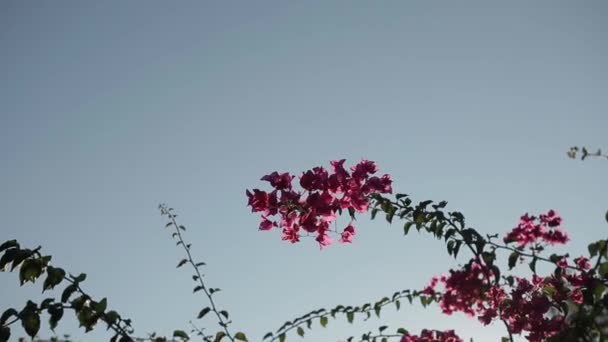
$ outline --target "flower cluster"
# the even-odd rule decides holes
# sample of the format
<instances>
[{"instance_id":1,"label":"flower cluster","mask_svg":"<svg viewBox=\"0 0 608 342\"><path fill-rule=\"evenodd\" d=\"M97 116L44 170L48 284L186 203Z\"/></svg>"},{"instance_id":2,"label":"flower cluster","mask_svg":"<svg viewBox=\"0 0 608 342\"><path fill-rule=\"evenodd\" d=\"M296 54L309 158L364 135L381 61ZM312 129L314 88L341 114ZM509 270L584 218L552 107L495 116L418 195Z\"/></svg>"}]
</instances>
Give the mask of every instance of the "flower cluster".
<instances>
[{"instance_id":1,"label":"flower cluster","mask_svg":"<svg viewBox=\"0 0 608 342\"><path fill-rule=\"evenodd\" d=\"M444 291L440 293L439 305L444 313L449 315L455 312L462 312L470 316L476 316L480 322L486 325L497 319L503 320L512 334L527 333L526 338L532 342L541 342L567 329L566 317L567 313L562 309L568 307L568 302L577 305L583 304L583 290L593 288L593 278L587 271L591 266L587 258L581 257L574 259L575 266L569 267L567 258L563 257L555 261L556 269L550 276L543 277L533 274L531 280L519 277L514 277L500 285L492 268L475 258L458 270L450 270L449 275L431 278L430 283L424 288L423 293L431 295L437 294L436 287L443 284ZM507 236L506 241L517 241L523 246L538 239L551 242L547 237L562 236L559 240L564 244L568 239L561 230L548 230L559 226L561 219L554 211L549 211L547 215L539 215L539 224L529 224L536 219L527 215L522 216L522 222Z\"/></svg>"},{"instance_id":2,"label":"flower cluster","mask_svg":"<svg viewBox=\"0 0 608 342\"><path fill-rule=\"evenodd\" d=\"M302 231L316 234L316 240L322 248L331 244L333 240L329 235L331 222L335 221L337 216L344 208L356 212L366 212L369 206L369 195L375 193L392 193L392 181L390 175L373 176L379 169L373 161L363 160L351 168L349 172L344 168L344 160L331 161L331 172L320 166L304 172L299 178L299 185L304 190L298 191L294 190L292 182L295 177L291 174L274 172L264 176L260 180L268 181L273 189L269 192L257 189L247 190L248 204L252 208L252 212L261 212L260 230L269 230L279 226L282 230L282 239L294 243L299 241ZM356 232L352 220L340 234L339 242L351 242Z\"/></svg>"},{"instance_id":3,"label":"flower cluster","mask_svg":"<svg viewBox=\"0 0 608 342\"><path fill-rule=\"evenodd\" d=\"M424 329L421 332L420 336L406 334L401 338L400 342L464 342L453 330L441 331Z\"/></svg>"},{"instance_id":4,"label":"flower cluster","mask_svg":"<svg viewBox=\"0 0 608 342\"><path fill-rule=\"evenodd\" d=\"M569 239L567 235L562 231L560 227L562 220L558 213L553 210L549 210L546 214L542 214L537 217L526 214L521 217L518 225L504 237L504 243L517 242L519 248L522 248L529 244L537 242L544 242L550 244L565 244Z\"/></svg>"}]
</instances>

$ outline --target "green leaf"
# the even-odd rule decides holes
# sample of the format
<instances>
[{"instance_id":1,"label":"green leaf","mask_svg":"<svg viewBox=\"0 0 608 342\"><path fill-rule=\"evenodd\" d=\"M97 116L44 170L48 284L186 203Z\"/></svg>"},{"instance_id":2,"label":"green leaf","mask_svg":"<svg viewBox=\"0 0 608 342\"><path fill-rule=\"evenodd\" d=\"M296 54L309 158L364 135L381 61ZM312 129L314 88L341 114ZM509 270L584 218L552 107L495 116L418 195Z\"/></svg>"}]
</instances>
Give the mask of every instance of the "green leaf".
<instances>
[{"instance_id":1,"label":"green leaf","mask_svg":"<svg viewBox=\"0 0 608 342\"><path fill-rule=\"evenodd\" d=\"M205 315L211 311L211 308L207 307L203 309L199 312L199 313L197 318L200 319L204 317Z\"/></svg>"},{"instance_id":2,"label":"green leaf","mask_svg":"<svg viewBox=\"0 0 608 342\"><path fill-rule=\"evenodd\" d=\"M321 326L325 328L327 326L328 322L328 318L326 316L323 316L320 318L320 322Z\"/></svg>"},{"instance_id":3,"label":"green leaf","mask_svg":"<svg viewBox=\"0 0 608 342\"><path fill-rule=\"evenodd\" d=\"M279 335L279 342L284 342L286 338L286 337L285 333L283 333Z\"/></svg>"},{"instance_id":4,"label":"green leaf","mask_svg":"<svg viewBox=\"0 0 608 342\"><path fill-rule=\"evenodd\" d=\"M531 262L530 262L529 266L532 271L532 272L536 273L536 265L537 259L535 256Z\"/></svg>"},{"instance_id":5,"label":"green leaf","mask_svg":"<svg viewBox=\"0 0 608 342\"><path fill-rule=\"evenodd\" d=\"M346 313L348 322L351 323L353 322L354 318L354 312L350 311Z\"/></svg>"},{"instance_id":6,"label":"green leaf","mask_svg":"<svg viewBox=\"0 0 608 342\"><path fill-rule=\"evenodd\" d=\"M187 259L182 259L178 264L176 267L177 268L181 267L182 266L187 263Z\"/></svg>"},{"instance_id":7,"label":"green leaf","mask_svg":"<svg viewBox=\"0 0 608 342\"><path fill-rule=\"evenodd\" d=\"M265 336L264 334L263 340L267 340L265 339L269 338L273 336L273 333L272 332L268 332Z\"/></svg>"},{"instance_id":8,"label":"green leaf","mask_svg":"<svg viewBox=\"0 0 608 342\"><path fill-rule=\"evenodd\" d=\"M9 263L13 261L17 255L19 251L19 249L15 248L11 248L7 250L6 250L0 259L0 270L4 270L5 266Z\"/></svg>"},{"instance_id":9,"label":"green leaf","mask_svg":"<svg viewBox=\"0 0 608 342\"><path fill-rule=\"evenodd\" d=\"M117 312L112 310L113 311L108 311L105 315L105 319L107 323L112 324L113 324L118 321L120 317L118 313Z\"/></svg>"},{"instance_id":10,"label":"green leaf","mask_svg":"<svg viewBox=\"0 0 608 342\"><path fill-rule=\"evenodd\" d=\"M85 280L86 279L86 275L85 273L81 273L81 274L74 278L74 282L79 283Z\"/></svg>"},{"instance_id":11,"label":"green leaf","mask_svg":"<svg viewBox=\"0 0 608 342\"><path fill-rule=\"evenodd\" d=\"M397 333L403 335L409 334L408 330L407 330L403 328L399 328L398 330L397 328Z\"/></svg>"},{"instance_id":12,"label":"green leaf","mask_svg":"<svg viewBox=\"0 0 608 342\"><path fill-rule=\"evenodd\" d=\"M605 215L605 219L608 223L608 210Z\"/></svg>"},{"instance_id":13,"label":"green leaf","mask_svg":"<svg viewBox=\"0 0 608 342\"><path fill-rule=\"evenodd\" d=\"M221 331L217 332L217 333L215 337L214 342L220 342L222 338L226 336L225 332Z\"/></svg>"},{"instance_id":14,"label":"green leaf","mask_svg":"<svg viewBox=\"0 0 608 342\"><path fill-rule=\"evenodd\" d=\"M405 223L403 228L404 234L405 235L407 235L408 234L410 229L414 223L415 222L410 221Z\"/></svg>"},{"instance_id":15,"label":"green leaf","mask_svg":"<svg viewBox=\"0 0 608 342\"><path fill-rule=\"evenodd\" d=\"M50 328L54 331L58 323L62 317L64 312L62 307L60 306L53 306L48 308L47 311L48 312L50 316L49 321Z\"/></svg>"},{"instance_id":16,"label":"green leaf","mask_svg":"<svg viewBox=\"0 0 608 342\"><path fill-rule=\"evenodd\" d=\"M602 277L606 277L608 274L608 262L604 262L599 265L599 273Z\"/></svg>"},{"instance_id":17,"label":"green leaf","mask_svg":"<svg viewBox=\"0 0 608 342\"><path fill-rule=\"evenodd\" d=\"M43 292L46 290L52 289L57 285L61 283L65 277L65 272L63 269L50 266L48 266L46 270L47 274L47 277L44 282L43 287Z\"/></svg>"},{"instance_id":18,"label":"green leaf","mask_svg":"<svg viewBox=\"0 0 608 342\"><path fill-rule=\"evenodd\" d=\"M13 308L8 308L0 317L0 325L2 325L12 316L18 316L18 311Z\"/></svg>"},{"instance_id":19,"label":"green leaf","mask_svg":"<svg viewBox=\"0 0 608 342\"><path fill-rule=\"evenodd\" d=\"M189 337L187 333L182 330L175 330L173 333L173 337L178 337L185 341L188 341L189 339Z\"/></svg>"},{"instance_id":20,"label":"green leaf","mask_svg":"<svg viewBox=\"0 0 608 342\"><path fill-rule=\"evenodd\" d=\"M298 327L297 330L297 334L302 337L304 336L305 332L303 328L302 327Z\"/></svg>"},{"instance_id":21,"label":"green leaf","mask_svg":"<svg viewBox=\"0 0 608 342\"><path fill-rule=\"evenodd\" d=\"M515 266L519 258L520 254L517 252L512 252L509 257L508 260L508 264L509 270L513 269Z\"/></svg>"},{"instance_id":22,"label":"green leaf","mask_svg":"<svg viewBox=\"0 0 608 342\"><path fill-rule=\"evenodd\" d=\"M32 338L36 336L40 328L40 317L38 313L32 310L26 310L21 312L21 320L22 326L28 335Z\"/></svg>"},{"instance_id":23,"label":"green leaf","mask_svg":"<svg viewBox=\"0 0 608 342\"><path fill-rule=\"evenodd\" d=\"M1 326L0 329L0 342L7 342L9 339L11 335L9 327Z\"/></svg>"},{"instance_id":24,"label":"green leaf","mask_svg":"<svg viewBox=\"0 0 608 342\"><path fill-rule=\"evenodd\" d=\"M0 252L10 248L19 248L19 245L16 240L10 240L6 241L0 245Z\"/></svg>"},{"instance_id":25,"label":"green leaf","mask_svg":"<svg viewBox=\"0 0 608 342\"><path fill-rule=\"evenodd\" d=\"M223 317L224 315L224 318L228 320L229 319L229 315L227 311L225 310L223 310L219 312Z\"/></svg>"},{"instance_id":26,"label":"green leaf","mask_svg":"<svg viewBox=\"0 0 608 342\"><path fill-rule=\"evenodd\" d=\"M23 262L21 266L19 276L21 285L22 285L28 282L33 282L41 275L42 271L42 267L39 261L35 259L28 259ZM16 265L14 261L13 266Z\"/></svg>"},{"instance_id":27,"label":"green leaf","mask_svg":"<svg viewBox=\"0 0 608 342\"><path fill-rule=\"evenodd\" d=\"M242 332L237 332L234 337L236 339L240 341L248 342L246 341L248 341L246 335Z\"/></svg>"},{"instance_id":28,"label":"green leaf","mask_svg":"<svg viewBox=\"0 0 608 342\"><path fill-rule=\"evenodd\" d=\"M193 289L193 293L195 293L203 289L204 287L200 285L198 286L197 286Z\"/></svg>"},{"instance_id":29,"label":"green leaf","mask_svg":"<svg viewBox=\"0 0 608 342\"><path fill-rule=\"evenodd\" d=\"M71 284L65 288L62 294L61 299L62 302L65 303L69 300L70 296L77 290L77 286L75 284Z\"/></svg>"}]
</instances>

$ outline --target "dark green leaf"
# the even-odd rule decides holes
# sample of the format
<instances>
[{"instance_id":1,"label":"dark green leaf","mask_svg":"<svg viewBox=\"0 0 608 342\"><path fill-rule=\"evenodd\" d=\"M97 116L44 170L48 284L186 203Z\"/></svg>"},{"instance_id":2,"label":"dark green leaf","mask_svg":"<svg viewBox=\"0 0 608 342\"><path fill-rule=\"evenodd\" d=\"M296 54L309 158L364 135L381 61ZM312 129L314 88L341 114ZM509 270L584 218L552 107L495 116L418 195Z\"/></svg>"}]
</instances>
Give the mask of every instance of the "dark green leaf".
<instances>
[{"instance_id":1,"label":"dark green leaf","mask_svg":"<svg viewBox=\"0 0 608 342\"><path fill-rule=\"evenodd\" d=\"M207 307L206 307L200 311L197 318L200 319L204 317L205 315L211 311L211 308Z\"/></svg>"},{"instance_id":2,"label":"dark green leaf","mask_svg":"<svg viewBox=\"0 0 608 342\"><path fill-rule=\"evenodd\" d=\"M0 325L2 325L12 316L17 316L18 314L17 310L16 310L13 308L8 308L0 317Z\"/></svg>"},{"instance_id":3,"label":"dark green leaf","mask_svg":"<svg viewBox=\"0 0 608 342\"><path fill-rule=\"evenodd\" d=\"M203 286L199 285L200 286L196 286L193 290L194 294L195 293L203 289Z\"/></svg>"},{"instance_id":4,"label":"dark green leaf","mask_svg":"<svg viewBox=\"0 0 608 342\"><path fill-rule=\"evenodd\" d=\"M37 259L28 259L22 262L20 269L19 275L21 286L27 282L33 282L41 275L42 271L42 267L40 263ZM14 266L16 261L14 261L12 266Z\"/></svg>"},{"instance_id":5,"label":"dark green leaf","mask_svg":"<svg viewBox=\"0 0 608 342\"><path fill-rule=\"evenodd\" d=\"M0 342L8 342L9 339L11 335L9 327L1 326L0 329Z\"/></svg>"},{"instance_id":6,"label":"dark green leaf","mask_svg":"<svg viewBox=\"0 0 608 342\"><path fill-rule=\"evenodd\" d=\"M182 330L175 330L173 333L173 337L177 337L183 339L181 340L188 341L189 339L189 337L187 333Z\"/></svg>"},{"instance_id":7,"label":"dark green leaf","mask_svg":"<svg viewBox=\"0 0 608 342\"><path fill-rule=\"evenodd\" d=\"M351 323L353 322L354 318L354 312L350 311L346 313L348 322Z\"/></svg>"},{"instance_id":8,"label":"dark green leaf","mask_svg":"<svg viewBox=\"0 0 608 342\"><path fill-rule=\"evenodd\" d=\"M38 332L40 328L40 317L38 313L32 310L24 310L21 314L21 320L22 326L30 338L34 338Z\"/></svg>"},{"instance_id":9,"label":"dark green leaf","mask_svg":"<svg viewBox=\"0 0 608 342\"><path fill-rule=\"evenodd\" d=\"M47 278L45 280L43 286L43 292L46 290L53 289L56 285L60 284L63 280L66 274L64 270L60 268L56 268L51 266L48 266L46 270L47 274Z\"/></svg>"},{"instance_id":10,"label":"dark green leaf","mask_svg":"<svg viewBox=\"0 0 608 342\"><path fill-rule=\"evenodd\" d=\"M49 321L50 328L54 331L58 323L62 317L64 312L62 307L60 306L52 306L47 310L50 316Z\"/></svg>"},{"instance_id":11,"label":"dark green leaf","mask_svg":"<svg viewBox=\"0 0 608 342\"><path fill-rule=\"evenodd\" d=\"M265 339L269 338L273 336L273 333L272 332L268 332L265 336L264 334L263 340L267 340Z\"/></svg>"},{"instance_id":12,"label":"dark green leaf","mask_svg":"<svg viewBox=\"0 0 608 342\"><path fill-rule=\"evenodd\" d=\"M74 282L80 283L81 282L85 280L86 278L86 274L82 273L76 277L72 277L74 278Z\"/></svg>"},{"instance_id":13,"label":"dark green leaf","mask_svg":"<svg viewBox=\"0 0 608 342\"><path fill-rule=\"evenodd\" d=\"M298 327L297 330L297 334L302 337L303 337L305 333L303 328L302 327Z\"/></svg>"},{"instance_id":14,"label":"dark green leaf","mask_svg":"<svg viewBox=\"0 0 608 342\"><path fill-rule=\"evenodd\" d=\"M182 266L187 263L187 259L182 259L178 264L176 267L177 268L181 267Z\"/></svg>"},{"instance_id":15,"label":"dark green leaf","mask_svg":"<svg viewBox=\"0 0 608 342\"><path fill-rule=\"evenodd\" d=\"M224 318L228 320L229 319L229 315L227 311L225 310L223 310L219 312L223 317L224 315Z\"/></svg>"},{"instance_id":16,"label":"dark green leaf","mask_svg":"<svg viewBox=\"0 0 608 342\"><path fill-rule=\"evenodd\" d=\"M517 252L512 252L509 257L508 260L508 264L509 270L513 269L515 266L519 258L520 254Z\"/></svg>"},{"instance_id":17,"label":"dark green leaf","mask_svg":"<svg viewBox=\"0 0 608 342\"><path fill-rule=\"evenodd\" d=\"M65 303L69 300L70 296L77 290L77 286L75 284L71 284L65 288L62 294L61 299L62 302Z\"/></svg>"},{"instance_id":18,"label":"dark green leaf","mask_svg":"<svg viewBox=\"0 0 608 342\"><path fill-rule=\"evenodd\" d=\"M19 245L16 240L10 240L6 241L0 245L0 252L10 248L19 248Z\"/></svg>"},{"instance_id":19,"label":"dark green leaf","mask_svg":"<svg viewBox=\"0 0 608 342\"><path fill-rule=\"evenodd\" d=\"M237 332L234 336L234 338L240 341L248 342L246 335L242 332Z\"/></svg>"}]
</instances>

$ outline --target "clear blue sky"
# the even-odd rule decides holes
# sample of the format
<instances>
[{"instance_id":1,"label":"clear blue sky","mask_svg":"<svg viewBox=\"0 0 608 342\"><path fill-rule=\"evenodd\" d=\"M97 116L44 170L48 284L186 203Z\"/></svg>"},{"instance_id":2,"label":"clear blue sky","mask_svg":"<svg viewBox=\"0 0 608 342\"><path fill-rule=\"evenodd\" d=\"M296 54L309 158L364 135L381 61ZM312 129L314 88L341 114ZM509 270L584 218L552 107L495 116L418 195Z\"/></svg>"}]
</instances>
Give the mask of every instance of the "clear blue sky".
<instances>
[{"instance_id":1,"label":"clear blue sky","mask_svg":"<svg viewBox=\"0 0 608 342\"><path fill-rule=\"evenodd\" d=\"M97 297L108 297L110 306L132 319L137 332L171 333L172 329L188 329L188 323L206 303L204 297L192 295L190 273L174 266L181 257L156 209L161 201L177 208L196 256L208 263L206 273L210 286L223 288L218 303L229 310L235 325L255 341L287 320L317 308L376 300L399 289L423 287L429 278L458 265L445 254L443 245L423 235L402 236L400 227L362 217L354 244L320 250L311 240L294 246L280 241L280 232L257 232L258 218L246 208L245 188L261 187L260 176L275 170L296 172L343 157L352 162L365 158L377 161L382 171L393 174L395 189L419 199L449 200L450 208L464 212L470 224L481 231L504 233L515 225L520 214L554 208L563 215L575 255L581 254L589 240L606 237L607 162L567 160L565 152L572 144L608 148L606 133L608 126L608 5L605 1L409 2L245 1L90 1L0 2L0 190L1 240L14 239L53 255L53 262L75 273L88 272L85 288ZM463 337L476 336L478 341L494 341L504 334L501 326L485 328L461 315L443 316L437 311L404 306L400 312L388 309L382 319L351 326L339 320L322 329L316 324L309 341L335 341L388 323L391 327L456 329ZM0 311L40 297L40 285L19 287L15 274L0 273ZM110 337L102 329L85 336L68 315L57 331L70 333L81 341L104 341Z\"/></svg>"}]
</instances>

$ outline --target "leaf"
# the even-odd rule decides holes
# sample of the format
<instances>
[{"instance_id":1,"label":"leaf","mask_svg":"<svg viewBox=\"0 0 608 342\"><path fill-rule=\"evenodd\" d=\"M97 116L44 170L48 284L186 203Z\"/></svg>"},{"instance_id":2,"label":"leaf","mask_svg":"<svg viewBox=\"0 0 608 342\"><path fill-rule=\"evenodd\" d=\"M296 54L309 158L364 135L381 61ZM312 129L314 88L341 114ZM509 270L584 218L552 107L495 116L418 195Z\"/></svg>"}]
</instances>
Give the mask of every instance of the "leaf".
<instances>
[{"instance_id":1,"label":"leaf","mask_svg":"<svg viewBox=\"0 0 608 342\"><path fill-rule=\"evenodd\" d=\"M10 240L6 241L0 245L0 252L10 248L19 248L19 245L16 240Z\"/></svg>"},{"instance_id":2,"label":"leaf","mask_svg":"<svg viewBox=\"0 0 608 342\"><path fill-rule=\"evenodd\" d=\"M532 271L532 272L536 273L536 265L537 259L535 256L531 262L530 262L529 266Z\"/></svg>"},{"instance_id":3,"label":"leaf","mask_svg":"<svg viewBox=\"0 0 608 342\"><path fill-rule=\"evenodd\" d=\"M512 252L509 257L508 260L508 264L509 270L513 269L515 266L519 258L520 254L517 252Z\"/></svg>"},{"instance_id":4,"label":"leaf","mask_svg":"<svg viewBox=\"0 0 608 342\"><path fill-rule=\"evenodd\" d=\"M38 332L40 328L40 317L38 313L32 310L24 310L21 314L21 320L22 326L28 335L32 338L34 338Z\"/></svg>"},{"instance_id":5,"label":"leaf","mask_svg":"<svg viewBox=\"0 0 608 342\"><path fill-rule=\"evenodd\" d=\"M410 221L405 223L403 228L404 234L405 235L407 235L408 234L410 229L414 223L415 222Z\"/></svg>"},{"instance_id":6,"label":"leaf","mask_svg":"<svg viewBox=\"0 0 608 342\"><path fill-rule=\"evenodd\" d=\"M205 315L211 311L211 308L207 307L206 307L200 311L197 317L199 319L203 318Z\"/></svg>"},{"instance_id":7,"label":"leaf","mask_svg":"<svg viewBox=\"0 0 608 342\"><path fill-rule=\"evenodd\" d=\"M346 313L348 322L351 323L353 322L354 318L354 312L350 311Z\"/></svg>"},{"instance_id":8,"label":"leaf","mask_svg":"<svg viewBox=\"0 0 608 342\"><path fill-rule=\"evenodd\" d=\"M217 333L215 337L214 342L220 342L222 338L226 336L225 332L221 331L217 332Z\"/></svg>"},{"instance_id":9,"label":"leaf","mask_svg":"<svg viewBox=\"0 0 608 342\"><path fill-rule=\"evenodd\" d=\"M0 317L0 325L4 325L5 322L12 316L18 316L18 311L13 308L8 308Z\"/></svg>"},{"instance_id":10,"label":"leaf","mask_svg":"<svg viewBox=\"0 0 608 342\"><path fill-rule=\"evenodd\" d=\"M273 336L273 333L272 332L268 332L265 336L264 334L263 340L267 340L265 339L269 338Z\"/></svg>"},{"instance_id":11,"label":"leaf","mask_svg":"<svg viewBox=\"0 0 608 342\"><path fill-rule=\"evenodd\" d=\"M81 273L81 274L74 278L74 282L79 283L85 280L86 279L86 275L85 273Z\"/></svg>"},{"instance_id":12,"label":"leaf","mask_svg":"<svg viewBox=\"0 0 608 342\"><path fill-rule=\"evenodd\" d=\"M45 280L43 284L43 292L46 290L52 289L57 285L62 282L64 278L66 273L63 269L50 266L48 266L46 270L47 274L47 278Z\"/></svg>"},{"instance_id":13,"label":"leaf","mask_svg":"<svg viewBox=\"0 0 608 342\"><path fill-rule=\"evenodd\" d=\"M608 274L608 262L604 262L600 264L599 269L599 273L602 277L606 277Z\"/></svg>"},{"instance_id":14,"label":"leaf","mask_svg":"<svg viewBox=\"0 0 608 342\"><path fill-rule=\"evenodd\" d=\"M229 320L227 319L229 319L229 315L227 311L225 310L223 310L219 312L221 315L225 317L225 319Z\"/></svg>"},{"instance_id":15,"label":"leaf","mask_svg":"<svg viewBox=\"0 0 608 342\"><path fill-rule=\"evenodd\" d=\"M11 334L10 332L10 328L5 326L1 326L0 329L0 342L7 342L9 339Z\"/></svg>"},{"instance_id":16,"label":"leaf","mask_svg":"<svg viewBox=\"0 0 608 342\"><path fill-rule=\"evenodd\" d=\"M62 302L65 303L69 300L70 296L77 290L77 288L75 284L71 284L65 288L62 294L61 299Z\"/></svg>"},{"instance_id":17,"label":"leaf","mask_svg":"<svg viewBox=\"0 0 608 342\"><path fill-rule=\"evenodd\" d=\"M286 337L285 333L283 333L279 335L279 342L284 342L286 338Z\"/></svg>"},{"instance_id":18,"label":"leaf","mask_svg":"<svg viewBox=\"0 0 608 342\"><path fill-rule=\"evenodd\" d=\"M188 341L189 339L189 337L187 333L182 330L175 330L173 333L173 337L178 337L185 341Z\"/></svg>"},{"instance_id":19,"label":"leaf","mask_svg":"<svg viewBox=\"0 0 608 342\"><path fill-rule=\"evenodd\" d=\"M42 271L42 267L38 260L34 259L28 259L22 262L20 269L19 276L21 285L22 285L28 282L33 282L41 275ZM13 262L13 267L15 264Z\"/></svg>"},{"instance_id":20,"label":"leaf","mask_svg":"<svg viewBox=\"0 0 608 342\"><path fill-rule=\"evenodd\" d=\"M177 268L181 267L182 266L187 263L187 259L182 259L178 264L176 267Z\"/></svg>"},{"instance_id":21,"label":"leaf","mask_svg":"<svg viewBox=\"0 0 608 342\"><path fill-rule=\"evenodd\" d=\"M195 293L203 289L204 287L200 285L198 286L197 286L193 289L193 293Z\"/></svg>"},{"instance_id":22,"label":"leaf","mask_svg":"<svg viewBox=\"0 0 608 342\"><path fill-rule=\"evenodd\" d=\"M50 314L49 323L50 329L54 331L58 323L62 317L64 312L62 307L60 306L54 306L50 308L46 311Z\"/></svg>"},{"instance_id":23,"label":"leaf","mask_svg":"<svg viewBox=\"0 0 608 342\"><path fill-rule=\"evenodd\" d=\"M327 326L328 322L328 318L326 316L323 316L320 318L320 322L321 326L325 328Z\"/></svg>"},{"instance_id":24,"label":"leaf","mask_svg":"<svg viewBox=\"0 0 608 342\"><path fill-rule=\"evenodd\" d=\"M196 267L203 266L207 264L204 262L199 262L195 264Z\"/></svg>"},{"instance_id":25,"label":"leaf","mask_svg":"<svg viewBox=\"0 0 608 342\"><path fill-rule=\"evenodd\" d=\"M303 337L305 333L303 328L302 327L298 327L297 330L297 334L302 337Z\"/></svg>"},{"instance_id":26,"label":"leaf","mask_svg":"<svg viewBox=\"0 0 608 342\"><path fill-rule=\"evenodd\" d=\"M246 335L242 332L237 332L234 337L236 339L240 341L244 341L246 342L248 341Z\"/></svg>"}]
</instances>

